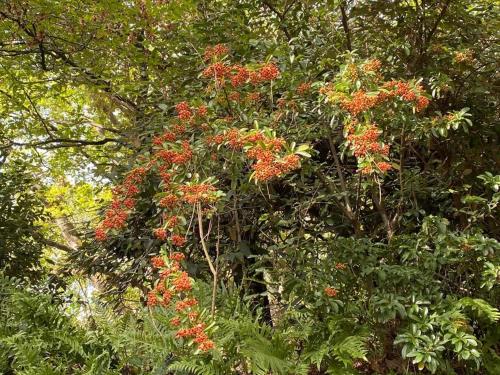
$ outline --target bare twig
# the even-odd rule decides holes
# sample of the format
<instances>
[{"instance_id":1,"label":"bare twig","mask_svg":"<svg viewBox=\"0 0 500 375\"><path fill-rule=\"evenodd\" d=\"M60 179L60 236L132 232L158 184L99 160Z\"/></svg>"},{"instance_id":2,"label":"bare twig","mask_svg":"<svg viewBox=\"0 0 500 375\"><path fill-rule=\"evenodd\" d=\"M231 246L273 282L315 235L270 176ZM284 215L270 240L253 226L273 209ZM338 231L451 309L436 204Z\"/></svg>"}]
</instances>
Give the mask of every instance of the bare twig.
<instances>
[{"instance_id":1,"label":"bare twig","mask_svg":"<svg viewBox=\"0 0 500 375\"><path fill-rule=\"evenodd\" d=\"M201 203L197 203L196 207L198 215L198 226L201 245L208 264L211 272L213 276L213 284L212 299L211 314L214 315L215 311L215 302L217 283L217 277L218 269L216 264L214 267L214 264L210 257L205 239L205 236L203 228L203 219L202 214ZM219 261L218 260L219 246L219 233L217 233L216 256L215 262ZM218 220L218 232L220 228Z\"/></svg>"}]
</instances>

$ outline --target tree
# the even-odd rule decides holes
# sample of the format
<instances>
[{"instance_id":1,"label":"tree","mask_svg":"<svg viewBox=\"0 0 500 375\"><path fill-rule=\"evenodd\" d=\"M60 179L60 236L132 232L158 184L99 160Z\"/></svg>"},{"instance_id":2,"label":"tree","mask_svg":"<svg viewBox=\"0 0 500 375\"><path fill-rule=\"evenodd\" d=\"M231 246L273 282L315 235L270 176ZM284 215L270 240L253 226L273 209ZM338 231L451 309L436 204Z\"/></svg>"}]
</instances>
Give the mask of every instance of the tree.
<instances>
[{"instance_id":1,"label":"tree","mask_svg":"<svg viewBox=\"0 0 500 375\"><path fill-rule=\"evenodd\" d=\"M132 307L141 318L118 318L99 327L108 332L123 368L139 372L208 373L402 373L424 371L435 373L493 373L498 359L498 225L498 164L496 158L498 102L496 67L497 4L492 1L293 1L107 1L59 2L34 0L4 2L0 11L3 40L0 46L2 133L0 141L4 169L27 154L33 161L28 169L42 176L43 193L51 221L70 212L83 221L76 226L82 243L69 249L50 224L43 238L36 234L23 238L37 245L67 247L63 273L99 279L102 301L114 302L117 313ZM82 190L101 194L93 205L78 197ZM175 302L198 302L177 312ZM123 342L135 342L136 351L123 350ZM19 191L29 191L26 182L20 182ZM104 208L100 219L90 211ZM140 292L142 301L128 301ZM95 228L99 242L89 234ZM205 323L203 330L189 331Z\"/></svg>"},{"instance_id":2,"label":"tree","mask_svg":"<svg viewBox=\"0 0 500 375\"><path fill-rule=\"evenodd\" d=\"M42 238L40 231L40 223L44 220L43 203L37 191L36 183L25 171L26 166L21 163L14 163L0 170L0 268L4 270L5 274L10 276L25 277L31 280L39 277L42 272L40 265L43 248L43 244L35 239L38 237Z\"/></svg>"}]
</instances>

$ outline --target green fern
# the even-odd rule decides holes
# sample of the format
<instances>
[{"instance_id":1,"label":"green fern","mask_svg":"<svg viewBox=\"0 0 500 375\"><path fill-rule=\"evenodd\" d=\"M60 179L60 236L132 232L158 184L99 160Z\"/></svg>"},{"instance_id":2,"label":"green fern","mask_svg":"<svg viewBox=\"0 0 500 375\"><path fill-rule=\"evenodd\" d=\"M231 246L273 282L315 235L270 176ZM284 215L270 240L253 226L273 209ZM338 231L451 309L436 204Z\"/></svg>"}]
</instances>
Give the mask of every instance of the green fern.
<instances>
[{"instance_id":1,"label":"green fern","mask_svg":"<svg viewBox=\"0 0 500 375\"><path fill-rule=\"evenodd\" d=\"M167 369L175 374L184 375L225 375L218 368L211 364L200 363L190 360L183 360L169 365Z\"/></svg>"},{"instance_id":2,"label":"green fern","mask_svg":"<svg viewBox=\"0 0 500 375\"><path fill-rule=\"evenodd\" d=\"M260 375L265 375L270 372L277 375L280 374L287 374L290 368L289 363L286 359L286 353L280 345L275 345L268 339L262 336L257 336L253 338L246 338L243 343L244 347L241 352L246 357L249 359L251 369L253 374Z\"/></svg>"},{"instance_id":3,"label":"green fern","mask_svg":"<svg viewBox=\"0 0 500 375\"><path fill-rule=\"evenodd\" d=\"M12 373L26 375L35 375L45 374L49 375L80 374L96 375L117 374L116 370L111 370L110 351L102 337L96 338L97 332L88 332L72 322L70 318L63 313L60 305L54 302L51 297L42 293L31 292L28 286L14 280L6 278L0 274L0 285L2 285L2 294L0 298L0 358L9 358L0 362L0 373Z\"/></svg>"},{"instance_id":4,"label":"green fern","mask_svg":"<svg viewBox=\"0 0 500 375\"><path fill-rule=\"evenodd\" d=\"M366 338L361 336L349 336L340 342L334 345L332 349L333 355L336 359L340 361L346 367L352 364L353 361L358 359L367 360L366 356L367 352L366 346L365 344Z\"/></svg>"}]
</instances>

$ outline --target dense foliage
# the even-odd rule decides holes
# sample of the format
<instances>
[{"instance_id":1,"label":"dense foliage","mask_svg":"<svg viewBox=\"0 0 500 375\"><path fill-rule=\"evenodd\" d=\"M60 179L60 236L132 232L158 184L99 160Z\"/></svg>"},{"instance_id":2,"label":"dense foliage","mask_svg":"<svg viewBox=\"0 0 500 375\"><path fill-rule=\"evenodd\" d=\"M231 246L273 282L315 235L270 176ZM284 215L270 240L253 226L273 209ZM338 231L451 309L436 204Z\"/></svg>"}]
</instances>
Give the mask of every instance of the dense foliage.
<instances>
[{"instance_id":1,"label":"dense foliage","mask_svg":"<svg viewBox=\"0 0 500 375\"><path fill-rule=\"evenodd\" d=\"M499 5L493 0L349 1L242 0L186 1L136 0L5 0L0 3L0 311L0 374L500 374L500 252L498 214L500 178L498 166L498 56Z\"/></svg>"}]
</instances>

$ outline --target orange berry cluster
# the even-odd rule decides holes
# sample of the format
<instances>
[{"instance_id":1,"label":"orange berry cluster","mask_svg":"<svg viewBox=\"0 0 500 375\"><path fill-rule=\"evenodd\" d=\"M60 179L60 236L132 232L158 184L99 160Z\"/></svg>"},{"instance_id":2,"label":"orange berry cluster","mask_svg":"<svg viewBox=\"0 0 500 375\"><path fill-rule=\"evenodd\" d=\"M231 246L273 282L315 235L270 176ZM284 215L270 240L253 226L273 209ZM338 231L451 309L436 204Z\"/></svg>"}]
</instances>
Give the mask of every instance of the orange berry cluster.
<instances>
[{"instance_id":1,"label":"orange berry cluster","mask_svg":"<svg viewBox=\"0 0 500 375\"><path fill-rule=\"evenodd\" d=\"M368 96L364 90L360 90L353 93L350 99L346 99L341 102L342 107L349 112L354 116L373 107L377 104L377 96Z\"/></svg>"},{"instance_id":2,"label":"orange berry cluster","mask_svg":"<svg viewBox=\"0 0 500 375\"><path fill-rule=\"evenodd\" d=\"M255 173L254 177L256 181L266 181L271 179L275 177L281 176L291 171L300 167L300 160L298 156L294 154L284 156L283 158L276 158L273 154L273 159L264 154L258 158L256 162L252 167Z\"/></svg>"},{"instance_id":3,"label":"orange berry cluster","mask_svg":"<svg viewBox=\"0 0 500 375\"><path fill-rule=\"evenodd\" d=\"M231 65L223 61L222 58L227 54L228 49L220 44L213 47L207 47L204 54L206 60L212 60L212 63L203 70L202 75L205 78L213 79L217 86L220 87L225 85L228 80L234 88L242 86L247 83L254 85L277 79L280 73L279 69L274 63L266 63L256 70L252 70L244 66L238 65Z\"/></svg>"},{"instance_id":4,"label":"orange berry cluster","mask_svg":"<svg viewBox=\"0 0 500 375\"><path fill-rule=\"evenodd\" d=\"M197 107L192 107L186 102L184 101L179 103L175 106L177 114L178 119L182 122L192 126L196 124L196 119L204 119L208 114L208 110L206 106L202 105ZM183 124L178 124L180 125L177 130L178 133L181 133L185 131L185 128Z\"/></svg>"},{"instance_id":5,"label":"orange berry cluster","mask_svg":"<svg viewBox=\"0 0 500 375\"><path fill-rule=\"evenodd\" d=\"M218 109L210 110L204 105L194 106L184 100L175 106L175 115L165 131L152 139L152 156L138 159L144 166L133 170L125 179L123 184L114 189L114 199L106 217L96 230L96 239L105 240L108 230L123 228L141 190L140 186L148 172L159 176L161 192L157 203L161 211L161 225L151 231L157 239L169 242L170 248L185 246L187 239L181 228L185 223L184 214L191 211L193 205L203 205L202 212L212 208L219 195L210 178L203 181L196 179L187 181L187 176L194 175L200 170L195 163L223 160L225 155L218 154L216 146L224 145L232 154L236 151L243 153L252 161L256 181L265 181L299 167L300 161L297 155L284 155L285 141L261 130L245 131L232 127L238 117L234 112L223 118L215 115ZM170 306L176 314L169 323L178 329L176 337L196 344L199 350L206 351L214 347L214 343L208 338L205 324L201 319L197 300L192 295L192 281L181 265L184 255L175 251L168 257L154 257L151 264L160 271L159 281L146 297L149 306ZM222 61L228 51L226 47L219 45L206 49L204 57L210 64L203 73L204 77L215 79L217 84L230 83L234 89L230 100L241 100L239 89L247 85L252 89L245 94L248 101L259 101L261 94L254 85L271 81L279 77L279 69L272 63L265 64L255 70L239 65L230 65ZM212 103L225 105L227 100L217 101L217 97ZM202 159L209 155L211 159ZM303 86L304 91L309 87Z\"/></svg>"},{"instance_id":6,"label":"orange berry cluster","mask_svg":"<svg viewBox=\"0 0 500 375\"><path fill-rule=\"evenodd\" d=\"M204 60L207 61L214 58L220 58L228 54L229 50L225 45L221 44L217 44L217 45L211 47L211 46L207 47L204 52Z\"/></svg>"},{"instance_id":7,"label":"orange berry cluster","mask_svg":"<svg viewBox=\"0 0 500 375\"><path fill-rule=\"evenodd\" d=\"M324 290L325 294L330 297L336 297L338 293L338 290L334 288L330 287L325 287Z\"/></svg>"},{"instance_id":8,"label":"orange berry cluster","mask_svg":"<svg viewBox=\"0 0 500 375\"><path fill-rule=\"evenodd\" d=\"M454 57L454 61L457 63L469 63L473 62L474 58L473 52L470 50L466 50L464 51L459 51L455 52Z\"/></svg>"},{"instance_id":9,"label":"orange berry cluster","mask_svg":"<svg viewBox=\"0 0 500 375\"><path fill-rule=\"evenodd\" d=\"M336 263L335 268L338 270L342 270L346 269L347 265L344 263Z\"/></svg>"},{"instance_id":10,"label":"orange berry cluster","mask_svg":"<svg viewBox=\"0 0 500 375\"><path fill-rule=\"evenodd\" d=\"M379 71L382 65L379 59L372 59L367 61L366 61L364 65L363 66L363 70L366 72L375 72Z\"/></svg>"},{"instance_id":11,"label":"orange berry cluster","mask_svg":"<svg viewBox=\"0 0 500 375\"><path fill-rule=\"evenodd\" d=\"M224 134L220 134L207 140L209 144L218 145L225 143L233 150L237 150L246 149L245 154L256 162L250 167L254 170L254 177L256 181L267 181L275 177L283 176L291 171L300 167L300 158L294 154L279 156L286 142L281 138L275 138L266 136L260 132L252 132L246 133L234 128Z\"/></svg>"},{"instance_id":12,"label":"orange berry cluster","mask_svg":"<svg viewBox=\"0 0 500 375\"><path fill-rule=\"evenodd\" d=\"M354 127L350 127L347 139L351 144L354 156L358 157L365 157L369 154L381 154L387 157L389 150L389 146L381 144L379 137L381 133L377 126L373 124L366 125Z\"/></svg>"},{"instance_id":13,"label":"orange berry cluster","mask_svg":"<svg viewBox=\"0 0 500 375\"><path fill-rule=\"evenodd\" d=\"M130 210L134 208L136 202L134 198L140 191L138 184L141 183L144 177L147 172L146 168L139 167L130 171L124 180L123 184L115 187L112 192L113 194L113 199L109 209L106 211L104 220L100 224L95 231L95 237L100 241L105 241L107 238L107 231L114 229L120 229L124 227L129 216Z\"/></svg>"},{"instance_id":14,"label":"orange berry cluster","mask_svg":"<svg viewBox=\"0 0 500 375\"><path fill-rule=\"evenodd\" d=\"M179 203L179 198L174 194L169 194L165 196L159 201L159 206L162 207L166 208L171 209L175 208Z\"/></svg>"},{"instance_id":15,"label":"orange berry cluster","mask_svg":"<svg viewBox=\"0 0 500 375\"><path fill-rule=\"evenodd\" d=\"M414 88L412 88L409 82L403 81L396 81L395 80L384 83L382 87L383 91L379 92L377 98L377 102L380 103L390 98L398 97L404 101L409 102L413 102L415 106L415 110L419 112L426 108L429 103L429 99L423 95L424 91L422 86L418 85Z\"/></svg>"},{"instance_id":16,"label":"orange berry cluster","mask_svg":"<svg viewBox=\"0 0 500 375\"><path fill-rule=\"evenodd\" d=\"M343 92L337 92L332 84L327 85L320 89L320 94L325 94L329 97L330 101L339 103L342 108L349 112L352 116L356 116L370 109L391 99L398 98L403 101L408 102L413 104L417 113L423 110L429 105L429 100L424 94L423 88L420 84L415 85L407 81L393 80L384 83L374 88L372 93L368 94L364 89L360 89L349 95ZM368 60L361 68L366 72L377 72L381 66L380 60ZM357 67L353 64L349 64L345 74L350 76Z\"/></svg>"},{"instance_id":17,"label":"orange berry cluster","mask_svg":"<svg viewBox=\"0 0 500 375\"><path fill-rule=\"evenodd\" d=\"M184 140L181 145L181 149L178 151L170 149L163 149L157 152L155 156L156 156L157 160L159 159L165 164L169 166L174 164L181 165L188 163L192 159L193 153L188 140Z\"/></svg>"},{"instance_id":18,"label":"orange berry cluster","mask_svg":"<svg viewBox=\"0 0 500 375\"><path fill-rule=\"evenodd\" d=\"M250 77L250 72L247 68L243 66L236 65L232 67L234 72L231 77L230 76L232 86L236 88L243 85L247 82Z\"/></svg>"},{"instance_id":19,"label":"orange berry cluster","mask_svg":"<svg viewBox=\"0 0 500 375\"><path fill-rule=\"evenodd\" d=\"M309 92L311 88L311 83L307 82L303 82L305 83L301 83L297 88L297 92L299 95L303 95Z\"/></svg>"},{"instance_id":20,"label":"orange berry cluster","mask_svg":"<svg viewBox=\"0 0 500 375\"><path fill-rule=\"evenodd\" d=\"M154 288L148 293L147 300L147 305L151 307L155 306L170 307L174 307L175 311L177 315L170 320L171 327L178 327L175 337L178 339L183 339L192 340L197 346L200 351L207 351L214 348L214 342L210 340L206 332L206 323L201 320L201 315L198 309L198 300L192 296L193 284L187 273L183 269L181 263L185 258L184 254L177 252L173 252L168 257L160 256L152 257L151 262L153 267L159 270L160 277Z\"/></svg>"},{"instance_id":21,"label":"orange berry cluster","mask_svg":"<svg viewBox=\"0 0 500 375\"><path fill-rule=\"evenodd\" d=\"M156 237L161 240L166 240L168 237L168 232L163 228L158 228L153 231L153 232L155 236Z\"/></svg>"},{"instance_id":22,"label":"orange berry cluster","mask_svg":"<svg viewBox=\"0 0 500 375\"><path fill-rule=\"evenodd\" d=\"M298 156L293 154L280 157L278 156L280 151L282 151L285 141L280 138L269 138L259 133L252 134L249 134L243 137L245 143L251 143L251 147L247 149L246 153L249 158L256 160L255 164L251 165L254 170L254 177L256 181L266 181L278 176L283 175L300 166L300 160Z\"/></svg>"},{"instance_id":23,"label":"orange berry cluster","mask_svg":"<svg viewBox=\"0 0 500 375\"><path fill-rule=\"evenodd\" d=\"M336 85L328 84L320 89L320 94L326 95L329 101L337 104L343 109L349 113L351 119L363 114L365 118L370 118L370 110L390 100L399 100L403 102L410 103L416 112L423 111L429 104L429 99L426 97L422 86L409 81L393 80L381 83L381 75L378 73L382 65L378 59L366 60L360 67L353 63L348 64L345 69L340 75L340 79L350 81L347 86L351 86L351 81L361 79L361 85L357 84L358 89L350 93L344 90L336 91ZM379 139L381 132L376 125L368 123L360 126L356 119L346 125L344 129L347 134L347 142L358 161L359 171L365 174L370 174L376 172L384 173L392 169L392 165L388 162L389 146L385 144ZM362 74L363 72L372 74Z\"/></svg>"},{"instance_id":24,"label":"orange berry cluster","mask_svg":"<svg viewBox=\"0 0 500 375\"><path fill-rule=\"evenodd\" d=\"M168 131L163 134L164 135L159 136L155 136L153 139L153 144L157 146L161 146L163 143L168 142L175 142L177 138L177 137L176 133L169 131Z\"/></svg>"},{"instance_id":25,"label":"orange berry cluster","mask_svg":"<svg viewBox=\"0 0 500 375\"><path fill-rule=\"evenodd\" d=\"M367 124L359 125L356 121L345 126L348 134L347 136L347 140L353 152L354 156L358 159L358 163L364 165L360 172L364 174L371 174L374 170L373 165L375 166L375 170L385 173L393 167L388 163L382 160L387 158L389 153L389 146L382 143L379 138L381 133L380 129L374 124ZM367 166L364 162L367 160L371 161Z\"/></svg>"},{"instance_id":26,"label":"orange berry cluster","mask_svg":"<svg viewBox=\"0 0 500 375\"><path fill-rule=\"evenodd\" d=\"M187 127L203 129L203 126L197 126L199 122L204 120L208 115L207 107L203 105L192 107L186 102L180 102L175 107L179 123L175 123L173 131L167 131L162 136L153 138L153 143L155 147L155 152L152 159L162 180L165 195L159 200L158 205L162 208L168 210L169 214L163 214L163 227L154 230L154 235L161 240L170 239L171 244L178 247L184 246L187 240L183 235L179 234L181 222L178 216L184 209L183 204L192 205L198 203L210 203L215 201L215 188L209 183L197 184L177 184L173 183L175 177L178 173L180 165L187 168L192 160L194 151L188 139L180 140L186 131Z\"/></svg>"},{"instance_id":27,"label":"orange berry cluster","mask_svg":"<svg viewBox=\"0 0 500 375\"><path fill-rule=\"evenodd\" d=\"M183 200L187 203L193 205L199 203L208 203L214 201L214 195L215 189L213 185L204 183L199 184L185 185L180 187L180 191L182 192L183 196Z\"/></svg>"},{"instance_id":28,"label":"orange berry cluster","mask_svg":"<svg viewBox=\"0 0 500 375\"><path fill-rule=\"evenodd\" d=\"M236 88L248 83L255 85L277 79L280 73L279 69L275 64L271 63L264 64L257 70L251 70L246 67L238 65L230 65L221 61L217 61L205 68L201 75L205 78L212 78L218 86L224 86L228 80L231 83L232 87Z\"/></svg>"}]
</instances>

